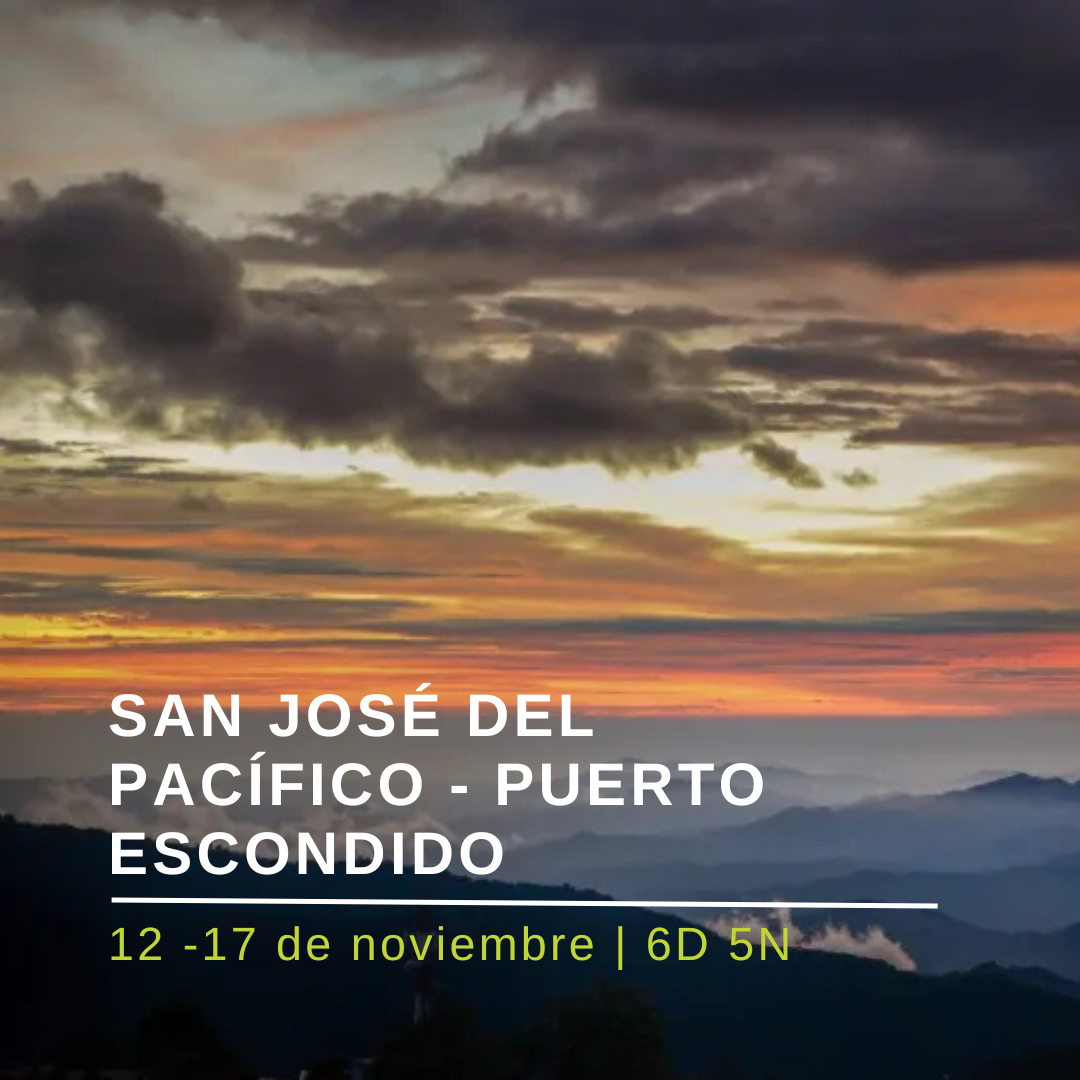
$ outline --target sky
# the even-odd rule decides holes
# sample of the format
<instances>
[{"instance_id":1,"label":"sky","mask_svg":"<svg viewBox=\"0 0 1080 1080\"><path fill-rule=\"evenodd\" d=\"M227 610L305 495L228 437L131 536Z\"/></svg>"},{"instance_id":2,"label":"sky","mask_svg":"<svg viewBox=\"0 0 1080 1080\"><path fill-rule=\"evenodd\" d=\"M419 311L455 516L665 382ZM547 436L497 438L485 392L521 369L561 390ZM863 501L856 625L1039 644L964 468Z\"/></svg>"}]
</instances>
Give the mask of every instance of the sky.
<instances>
[{"instance_id":1,"label":"sky","mask_svg":"<svg viewBox=\"0 0 1080 1080\"><path fill-rule=\"evenodd\" d=\"M1076 703L1080 680L1080 178L1080 15L1066 2L759 0L465 0L294 0L0 0L0 703L5 776L66 775L102 768L84 735L101 730L113 694L240 694L254 709L273 709L282 693L402 696L429 681L449 711L475 693L572 693L578 712L618 727L620 748L689 746L758 731L757 751L794 767L915 775L947 743L953 776L992 766L1080 772Z\"/></svg>"}]
</instances>

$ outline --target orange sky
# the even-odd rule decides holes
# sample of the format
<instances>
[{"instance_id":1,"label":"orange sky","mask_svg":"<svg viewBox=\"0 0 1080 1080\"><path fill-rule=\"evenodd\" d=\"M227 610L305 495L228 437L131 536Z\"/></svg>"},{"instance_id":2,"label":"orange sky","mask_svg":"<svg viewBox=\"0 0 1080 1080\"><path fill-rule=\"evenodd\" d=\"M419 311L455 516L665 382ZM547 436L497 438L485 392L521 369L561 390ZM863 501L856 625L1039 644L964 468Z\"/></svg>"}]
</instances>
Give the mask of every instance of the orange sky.
<instances>
[{"instance_id":1,"label":"orange sky","mask_svg":"<svg viewBox=\"0 0 1080 1080\"><path fill-rule=\"evenodd\" d=\"M211 501L185 498L190 479L170 480L166 471L134 487L129 480L65 477L63 493L32 494L4 504L0 540L9 587L0 621L0 704L13 711L97 710L121 690L159 701L167 694L240 693L250 705L275 705L282 693L390 694L398 699L431 681L446 708L462 707L471 693L573 693L577 709L597 715L806 716L1006 715L1069 710L1080 682L1080 632L1033 627L1010 633L1007 609L1034 609L1055 597L1067 617L1071 600L1055 571L1074 555L1073 509L1034 498L1020 516L969 495L970 505L928 506L906 526L885 525L860 538L857 554L844 534L829 538L837 551L770 553L635 514L548 510L506 498L498 515L465 515L459 498L422 497L367 476L333 480L222 478ZM985 622L948 627L963 607ZM884 612L906 621L891 630L873 621Z\"/></svg>"},{"instance_id":2,"label":"orange sky","mask_svg":"<svg viewBox=\"0 0 1080 1080\"><path fill-rule=\"evenodd\" d=\"M1038 247L1056 221L1042 156L1006 139L994 154L923 117L861 115L806 119L802 97L738 118L621 109L566 60L533 69L477 48L326 49L325 27L301 36L254 24L241 36L209 20L126 20L108 6L60 15L0 14L0 54L16 94L0 98L0 175L17 186L0 215L32 234L39 214L119 170L160 183L160 205L131 214L151 239L81 249L70 279L90 266L82 293L9 287L0 317L0 708L41 713L102 709L114 693L235 693L271 705L283 693L406 693L427 680L452 704L472 693L569 692L594 715L733 717L1022 716L1074 711L1080 677L1080 462L1076 439L1080 261ZM286 345L314 326L333 363L376 338L401 364L418 363L418 399L446 396L440 425L409 442L416 404L365 425L304 428L311 381L311 343L286 365L259 335L286 325ZM222 338L207 347L139 339L152 320L123 321L132 296L170 319L223 265ZM510 385L484 430L455 446L462 387L479 370L478 402ZM161 253L207 258L184 288L153 276ZM963 215L985 211L988 224L1033 192L1047 196L996 237ZM378 395L350 368L339 379L354 418ZM501 137L509 139L504 171L468 171ZM514 439L530 418L557 448L547 456ZM294 381L255 407L251 400L282 372ZM710 428L729 404L744 427ZM557 441L596 421L566 456ZM706 417L700 445L683 435Z\"/></svg>"}]
</instances>

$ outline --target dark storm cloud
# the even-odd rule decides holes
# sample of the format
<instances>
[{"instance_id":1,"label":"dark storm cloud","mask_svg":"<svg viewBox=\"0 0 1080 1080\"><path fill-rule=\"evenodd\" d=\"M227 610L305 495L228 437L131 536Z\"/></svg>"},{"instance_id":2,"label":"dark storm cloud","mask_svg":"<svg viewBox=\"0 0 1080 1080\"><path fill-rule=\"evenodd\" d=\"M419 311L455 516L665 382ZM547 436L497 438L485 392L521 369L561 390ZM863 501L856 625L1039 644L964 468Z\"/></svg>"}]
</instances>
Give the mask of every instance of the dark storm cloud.
<instances>
[{"instance_id":1,"label":"dark storm cloud","mask_svg":"<svg viewBox=\"0 0 1080 1080\"><path fill-rule=\"evenodd\" d=\"M947 87L929 81L919 86L940 108L901 123L883 123L872 98L851 86L850 108L835 117L808 115L780 81L756 110L754 102L683 112L671 101L628 109L606 102L490 133L478 148L457 158L449 174L454 180L493 179L504 187L568 194L593 217L633 218L641 228L692 208L699 227L734 224L727 241L772 256L858 260L898 272L1015 261L1062 261L1080 257L1080 156L1072 134L1072 104L1032 99L1027 124L1010 125L985 86L971 90L970 110L986 109L982 124L972 115L961 126L940 122L948 114ZM773 57L740 56L725 44L715 75L722 81L725 64L735 62L767 69ZM865 48L903 48L905 34L882 17L881 40L863 42ZM992 70L987 59L986 77L996 90L1014 85ZM826 47L829 27L822 25L820 46ZM703 229L705 247L718 240Z\"/></svg>"},{"instance_id":2,"label":"dark storm cloud","mask_svg":"<svg viewBox=\"0 0 1080 1080\"><path fill-rule=\"evenodd\" d=\"M518 463L549 465L589 459L613 468L677 467L705 448L741 441L755 427L743 400L715 385L688 385L678 378L679 353L653 335L632 331L609 349L588 351L567 341L536 339L518 361L478 354L453 362L438 360L403 333L366 331L313 311L270 311L249 301L239 288L239 266L209 240L168 216L158 188L130 176L68 188L51 198L23 197L0 221L0 286L47 316L78 310L95 316L99 336L92 363L93 391L120 421L159 432L236 438L276 432L301 442L380 443L394 445L418 461L496 470ZM479 232L498 247L501 226L484 229L472 211L462 211L465 220L450 220L440 242L454 248Z\"/></svg>"},{"instance_id":3,"label":"dark storm cloud","mask_svg":"<svg viewBox=\"0 0 1080 1080\"><path fill-rule=\"evenodd\" d=\"M566 143L557 117L490 136L479 150L458 160L445 194L374 194L352 199L318 199L237 245L250 258L317 264L416 268L432 259L431 274L456 276L486 291L516 287L531 280L604 275L646 278L673 272L712 275L775 267L790 260L860 262L898 273L1024 261L1067 261L1080 256L1080 155L1071 139L1057 138L1045 145L1026 138L989 147L950 142L936 134L762 126L752 132L733 132L726 126L674 123L652 112L628 121L606 110L595 110L588 124L575 119L577 142ZM478 198L471 181L480 176L497 182Z\"/></svg>"},{"instance_id":4,"label":"dark storm cloud","mask_svg":"<svg viewBox=\"0 0 1080 1080\"><path fill-rule=\"evenodd\" d=\"M562 82L592 88L596 105L493 134L453 166L450 176L573 190L590 213L570 220L510 201L461 205L428 198L371 197L353 202L344 221L313 210L284 223L286 237L261 236L247 250L376 265L402 254L531 253L546 266L560 260L564 274L609 258L708 252L715 261L720 247L735 261L751 252L864 261L897 272L1020 261L1059 261L1080 258L1080 157L1073 136L1080 118L1080 10L1065 0L681 0L565 0L399 0L94 0L99 8L215 19L242 35L297 46L422 56L451 53L475 60L478 74L496 74L534 93ZM26 18L87 5L67 0L15 7ZM536 276L516 265L501 268L520 282Z\"/></svg>"},{"instance_id":5,"label":"dark storm cloud","mask_svg":"<svg viewBox=\"0 0 1080 1080\"><path fill-rule=\"evenodd\" d=\"M994 144L967 146L961 139L911 138L892 147L869 151L861 161L844 164L834 178L810 194L814 215L800 226L797 240L803 251L820 256L855 259L899 273L1026 262L1070 262L1080 258L1080 158L1072 138L1058 133L1014 135L1005 131Z\"/></svg>"},{"instance_id":6,"label":"dark storm cloud","mask_svg":"<svg viewBox=\"0 0 1080 1080\"><path fill-rule=\"evenodd\" d=\"M228 331L236 323L240 301L238 266L204 237L165 215L165 195L157 184L124 173L95 182L71 186L48 199L26 184L17 190L10 212L0 215L0 283L40 313L60 312L73 305L88 308L105 317L139 345L166 347L206 346Z\"/></svg>"},{"instance_id":7,"label":"dark storm cloud","mask_svg":"<svg viewBox=\"0 0 1080 1080\"><path fill-rule=\"evenodd\" d=\"M485 51L496 60L508 51L515 61L503 70L526 81L579 74L594 78L604 101L768 119L780 115L848 120L852 115L956 127L1072 125L1080 107L1080 67L1076 64L1080 16L1073 5L1054 0L894 0L889 3L848 0L680 0L639 0L631 5L614 0L471 0L450 4L437 0L121 0L99 4L137 13L166 10L185 17L215 17L245 35L280 40L284 37L334 47L424 53ZM52 0L46 8L71 7L70 0Z\"/></svg>"}]
</instances>

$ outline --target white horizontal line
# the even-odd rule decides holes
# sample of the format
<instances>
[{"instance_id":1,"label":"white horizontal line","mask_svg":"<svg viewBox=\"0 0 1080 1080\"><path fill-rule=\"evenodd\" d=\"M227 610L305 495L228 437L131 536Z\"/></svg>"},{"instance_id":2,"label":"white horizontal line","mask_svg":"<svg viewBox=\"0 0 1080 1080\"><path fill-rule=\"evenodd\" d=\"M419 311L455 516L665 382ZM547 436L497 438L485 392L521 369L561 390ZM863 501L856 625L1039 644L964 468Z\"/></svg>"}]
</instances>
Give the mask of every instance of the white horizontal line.
<instances>
[{"instance_id":1,"label":"white horizontal line","mask_svg":"<svg viewBox=\"0 0 1080 1080\"><path fill-rule=\"evenodd\" d=\"M824 909L917 910L937 910L938 903L760 901L542 900L448 899L403 898L351 898L183 897L126 897L111 897L113 904L182 905L290 905L313 906L429 907L522 907L579 908L647 908Z\"/></svg>"}]
</instances>

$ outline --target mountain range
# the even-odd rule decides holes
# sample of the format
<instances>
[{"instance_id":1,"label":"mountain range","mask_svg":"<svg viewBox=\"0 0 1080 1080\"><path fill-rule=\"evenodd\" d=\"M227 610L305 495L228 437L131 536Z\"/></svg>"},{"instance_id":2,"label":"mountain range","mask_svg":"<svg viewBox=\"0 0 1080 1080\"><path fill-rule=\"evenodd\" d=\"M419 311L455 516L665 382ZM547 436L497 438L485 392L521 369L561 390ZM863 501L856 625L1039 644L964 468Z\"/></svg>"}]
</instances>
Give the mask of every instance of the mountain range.
<instances>
[{"instance_id":1,"label":"mountain range","mask_svg":"<svg viewBox=\"0 0 1080 1080\"><path fill-rule=\"evenodd\" d=\"M232 1046L263 1075L288 1075L316 1059L367 1051L387 1025L409 1015L410 985L402 962L354 962L348 946L354 934L407 934L418 926L415 909L328 907L116 906L108 898L122 890L110 874L108 834L57 826L27 826L6 818L0 826L0 912L7 937L6 981L16 992L0 1015L0 1041L7 1065L54 1059L67 1041L91 1033L114 1048L117 1062L130 1058L133 1032L152 1011L180 1000L196 1002ZM526 976L497 962L437 964L435 978L441 996L469 1005L494 1026L512 1025L552 1000L603 978L637 987L655 1002L664 1019L677 1066L685 1075L716 1076L719 1062L735 1062L749 1080L780 1076L797 1080L916 1080L965 1075L994 1061L1065 1045L1080 1031L1080 1000L995 969L941 977L902 972L872 961L800 950L747 963L732 961L727 943L715 937L702 961L654 961L644 947L650 931L660 926L674 936L684 924L670 916L637 910L462 907L435 911L432 921L448 933L520 933L524 923L537 933L588 934L595 944L593 963L578 963L567 957L530 964ZM366 897L385 899L425 887L425 900L594 900L595 893L438 876L425 882L381 872L359 880L345 875L261 875L240 864L225 878L194 869L180 879L154 875L125 879L140 895ZM278 960L273 943L297 926L303 935L325 934L331 953L325 962ZM141 948L148 926L161 934L160 963L111 961L120 926ZM219 926L224 950L234 955L233 924L256 929L246 960L207 964L208 931ZM621 925L627 943L624 970L618 969L614 944Z\"/></svg>"},{"instance_id":2,"label":"mountain range","mask_svg":"<svg viewBox=\"0 0 1080 1080\"><path fill-rule=\"evenodd\" d=\"M845 806L796 806L747 824L665 836L605 835L586 832L516 849L505 858L502 873L512 879L590 884L598 873L609 870L688 863L697 865L838 862L849 868L921 870L945 873L984 872L1034 863L1080 853L1080 783L1017 774L966 789L922 796L901 795L862 800Z\"/></svg>"}]
</instances>

